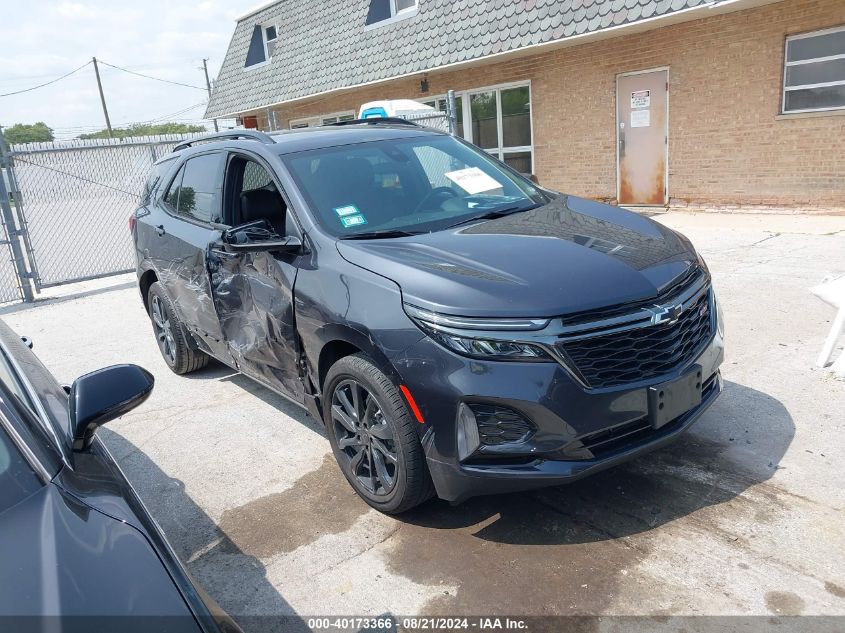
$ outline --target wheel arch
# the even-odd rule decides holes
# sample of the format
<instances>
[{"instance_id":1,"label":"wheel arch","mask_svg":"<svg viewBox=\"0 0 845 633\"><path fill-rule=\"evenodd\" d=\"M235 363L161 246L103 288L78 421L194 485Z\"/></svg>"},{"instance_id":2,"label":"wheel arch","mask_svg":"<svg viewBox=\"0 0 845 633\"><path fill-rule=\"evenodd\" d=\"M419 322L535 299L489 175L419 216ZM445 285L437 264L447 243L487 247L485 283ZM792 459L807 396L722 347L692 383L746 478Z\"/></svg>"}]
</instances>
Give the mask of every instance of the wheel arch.
<instances>
[{"instance_id":1,"label":"wheel arch","mask_svg":"<svg viewBox=\"0 0 845 633\"><path fill-rule=\"evenodd\" d=\"M391 380L398 386L399 382L399 374L382 350L373 342L372 338L347 326L339 325L325 327L320 333L321 344L316 364L316 384L322 395L325 379L332 365L344 357L358 353L362 353L369 357L378 368Z\"/></svg>"},{"instance_id":2,"label":"wheel arch","mask_svg":"<svg viewBox=\"0 0 845 633\"><path fill-rule=\"evenodd\" d=\"M148 306L149 298L149 290L153 283L157 282L159 279L157 274L154 269L150 268L142 273L139 278L139 290L141 294L143 303L146 311L149 312L149 304Z\"/></svg>"}]
</instances>

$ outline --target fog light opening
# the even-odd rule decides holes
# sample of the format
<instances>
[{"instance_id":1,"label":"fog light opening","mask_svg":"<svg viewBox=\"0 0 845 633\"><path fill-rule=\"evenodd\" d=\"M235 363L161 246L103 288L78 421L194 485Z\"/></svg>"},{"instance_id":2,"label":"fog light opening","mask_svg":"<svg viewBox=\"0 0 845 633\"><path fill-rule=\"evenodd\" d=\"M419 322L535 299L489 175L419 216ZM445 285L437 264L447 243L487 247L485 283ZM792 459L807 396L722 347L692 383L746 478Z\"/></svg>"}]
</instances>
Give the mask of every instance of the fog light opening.
<instances>
[{"instance_id":1,"label":"fog light opening","mask_svg":"<svg viewBox=\"0 0 845 633\"><path fill-rule=\"evenodd\" d=\"M457 420L457 443L459 460L463 461L474 453L480 447L480 440L476 418L471 408L462 402L459 406Z\"/></svg>"}]
</instances>

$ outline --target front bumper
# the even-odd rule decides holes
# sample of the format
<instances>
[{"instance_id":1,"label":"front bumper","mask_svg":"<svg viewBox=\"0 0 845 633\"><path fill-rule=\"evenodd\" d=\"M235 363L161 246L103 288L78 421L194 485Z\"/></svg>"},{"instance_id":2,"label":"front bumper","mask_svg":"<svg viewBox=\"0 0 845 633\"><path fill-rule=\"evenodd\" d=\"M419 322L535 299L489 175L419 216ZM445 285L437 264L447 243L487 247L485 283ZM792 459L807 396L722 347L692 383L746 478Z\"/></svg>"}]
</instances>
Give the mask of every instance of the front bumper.
<instances>
[{"instance_id":1,"label":"front bumper","mask_svg":"<svg viewBox=\"0 0 845 633\"><path fill-rule=\"evenodd\" d=\"M480 361L462 357L447 351L427 337L393 360L396 368L421 409L426 423L423 444L432 478L439 497L456 503L473 496L519 491L571 482L669 444L688 429L716 399L723 388L718 369L724 357L724 343L720 334L716 332L703 351L688 363L657 379L603 389L585 389L561 366L555 363L525 363ZM659 429L636 434L630 441L616 442L611 449L596 455L572 459L566 449L586 437L612 429L635 425L648 416L648 387L680 377L696 365L700 367L705 388L701 403ZM456 435L456 413L460 402L498 405L512 409L531 421L535 429L529 440L516 445L492 448L485 447L463 463L458 458Z\"/></svg>"}]
</instances>

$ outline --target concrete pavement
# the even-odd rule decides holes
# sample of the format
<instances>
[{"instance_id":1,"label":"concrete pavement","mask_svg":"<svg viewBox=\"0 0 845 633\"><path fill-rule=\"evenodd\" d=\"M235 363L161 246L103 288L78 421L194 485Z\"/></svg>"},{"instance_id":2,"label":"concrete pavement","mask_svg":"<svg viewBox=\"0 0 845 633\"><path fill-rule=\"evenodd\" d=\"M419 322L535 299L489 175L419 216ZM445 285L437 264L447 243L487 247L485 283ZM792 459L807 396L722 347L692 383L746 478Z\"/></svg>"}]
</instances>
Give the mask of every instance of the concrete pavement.
<instances>
[{"instance_id":1,"label":"concrete pavement","mask_svg":"<svg viewBox=\"0 0 845 633\"><path fill-rule=\"evenodd\" d=\"M708 260L727 320L728 350L724 367L725 393L688 436L673 446L573 485L526 494L476 499L455 508L435 500L398 519L378 514L355 496L336 467L320 423L266 389L217 365L185 378L172 375L161 360L131 275L85 285L41 305L0 310L11 327L35 340L35 351L62 382L111 363L136 362L154 372L158 384L148 403L100 432L193 575L234 618L263 614L531 614L734 615L845 614L845 384L812 367L834 312L806 291L828 272L845 271L845 217L765 216L668 213L656 219L687 234Z\"/></svg>"}]
</instances>

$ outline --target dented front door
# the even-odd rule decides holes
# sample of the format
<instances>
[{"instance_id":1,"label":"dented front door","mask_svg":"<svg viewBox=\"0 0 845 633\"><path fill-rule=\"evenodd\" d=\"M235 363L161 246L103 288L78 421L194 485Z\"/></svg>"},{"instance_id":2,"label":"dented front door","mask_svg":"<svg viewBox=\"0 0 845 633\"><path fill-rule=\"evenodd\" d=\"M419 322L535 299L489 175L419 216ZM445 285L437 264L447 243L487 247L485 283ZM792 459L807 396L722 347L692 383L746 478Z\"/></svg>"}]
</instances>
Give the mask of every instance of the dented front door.
<instances>
[{"instance_id":1,"label":"dented front door","mask_svg":"<svg viewBox=\"0 0 845 633\"><path fill-rule=\"evenodd\" d=\"M667 179L668 157L668 70L663 69L632 74L618 75L617 80L618 202L622 205L664 205L668 202Z\"/></svg>"},{"instance_id":2,"label":"dented front door","mask_svg":"<svg viewBox=\"0 0 845 633\"><path fill-rule=\"evenodd\" d=\"M297 345L294 320L293 291L297 270L298 256L291 254L275 254L264 252L230 252L221 242L211 246L208 258L211 286L217 317L229 352L243 373L299 401L302 399L302 389L297 370Z\"/></svg>"}]
</instances>

